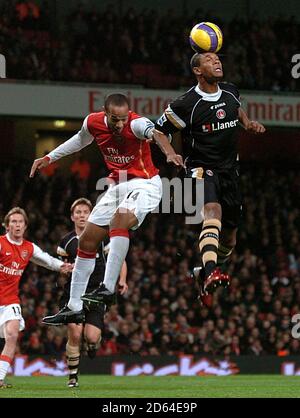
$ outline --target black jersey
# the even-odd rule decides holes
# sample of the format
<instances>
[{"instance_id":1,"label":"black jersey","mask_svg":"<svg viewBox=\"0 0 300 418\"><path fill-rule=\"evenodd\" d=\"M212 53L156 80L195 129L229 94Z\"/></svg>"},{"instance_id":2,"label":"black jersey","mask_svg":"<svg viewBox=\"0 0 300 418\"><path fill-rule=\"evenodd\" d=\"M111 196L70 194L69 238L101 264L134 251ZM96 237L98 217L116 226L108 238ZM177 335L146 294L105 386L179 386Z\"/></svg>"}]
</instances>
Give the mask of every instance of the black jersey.
<instances>
[{"instance_id":1,"label":"black jersey","mask_svg":"<svg viewBox=\"0 0 300 418\"><path fill-rule=\"evenodd\" d=\"M75 230L74 230L63 237L57 249L57 253L62 259L66 260L71 263L74 263L77 255L78 243L78 237L76 234ZM102 243L97 253L96 258L95 268L93 272L90 277L87 288L87 292L93 290L98 287L103 280L104 276L106 262L104 250L104 244ZM66 288L70 288L71 276L65 286Z\"/></svg>"},{"instance_id":2,"label":"black jersey","mask_svg":"<svg viewBox=\"0 0 300 418\"><path fill-rule=\"evenodd\" d=\"M208 94L200 90L199 85L195 86L173 101L167 108L164 113L156 122L155 128L167 135L172 134L180 130L182 135L184 156L188 167L196 167L201 166L217 170L226 170L235 166L237 155L238 110L240 106L239 93L237 89L234 85L227 83L219 83L217 92L212 94Z\"/></svg>"}]
</instances>

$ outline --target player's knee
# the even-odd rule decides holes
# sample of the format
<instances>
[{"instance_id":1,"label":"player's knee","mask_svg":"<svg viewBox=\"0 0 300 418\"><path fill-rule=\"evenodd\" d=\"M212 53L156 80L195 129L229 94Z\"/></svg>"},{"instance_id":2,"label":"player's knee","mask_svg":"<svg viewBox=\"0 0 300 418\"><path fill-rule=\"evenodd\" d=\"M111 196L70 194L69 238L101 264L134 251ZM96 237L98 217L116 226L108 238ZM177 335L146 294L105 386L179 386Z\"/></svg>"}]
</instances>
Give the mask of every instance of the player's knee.
<instances>
[{"instance_id":1,"label":"player's knee","mask_svg":"<svg viewBox=\"0 0 300 418\"><path fill-rule=\"evenodd\" d=\"M78 242L78 248L83 251L92 252L97 251L97 243L92 239L84 235L85 236L80 236Z\"/></svg>"},{"instance_id":2,"label":"player's knee","mask_svg":"<svg viewBox=\"0 0 300 418\"><path fill-rule=\"evenodd\" d=\"M80 346L81 342L81 333L80 335L78 334L74 334L71 336L69 336L69 340L68 340L70 344L70 345L75 346Z\"/></svg>"},{"instance_id":3,"label":"player's knee","mask_svg":"<svg viewBox=\"0 0 300 418\"><path fill-rule=\"evenodd\" d=\"M69 330L68 333L68 341L71 346L78 346L81 344L82 332L82 328L78 326L73 326L72 330Z\"/></svg>"},{"instance_id":4,"label":"player's knee","mask_svg":"<svg viewBox=\"0 0 300 418\"><path fill-rule=\"evenodd\" d=\"M99 329L97 333L95 329L91 330L87 329L85 333L85 339L87 344L90 345L94 345L98 346L100 345L101 337L101 330Z\"/></svg>"},{"instance_id":5,"label":"player's knee","mask_svg":"<svg viewBox=\"0 0 300 418\"><path fill-rule=\"evenodd\" d=\"M221 206L219 203L206 203L204 207L204 219L207 220L212 219L216 219L221 220L222 215L222 211Z\"/></svg>"}]
</instances>

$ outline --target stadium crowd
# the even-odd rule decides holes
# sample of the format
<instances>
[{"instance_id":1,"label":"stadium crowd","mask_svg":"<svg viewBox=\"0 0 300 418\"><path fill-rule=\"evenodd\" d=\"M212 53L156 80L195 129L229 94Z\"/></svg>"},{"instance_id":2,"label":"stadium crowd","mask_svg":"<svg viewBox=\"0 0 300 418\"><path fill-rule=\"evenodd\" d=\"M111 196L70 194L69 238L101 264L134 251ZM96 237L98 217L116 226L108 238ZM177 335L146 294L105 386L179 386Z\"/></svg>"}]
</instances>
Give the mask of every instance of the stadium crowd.
<instances>
[{"instance_id":1,"label":"stadium crowd","mask_svg":"<svg viewBox=\"0 0 300 418\"><path fill-rule=\"evenodd\" d=\"M274 169L263 166L243 166L241 179L244 198L244 218L240 229L237 248L228 267L233 282L227 290L219 289L215 292L213 309L200 307L193 281L190 277L191 270L198 262L198 233L193 225L185 225L183 216L176 214L151 214L141 228L132 234L132 241L128 259L129 272L128 276L129 292L125 297L119 297L118 304L113 306L107 314L105 321L104 340L97 354L106 355L121 353L145 355L178 354L182 353L207 355L274 354L280 356L300 353L300 341L291 337L291 316L300 312L300 212L298 204L300 200L300 172L293 169ZM88 196L94 203L98 195L95 191L93 177L83 180L70 173L68 177L58 169L53 175L40 174L33 182L28 179L29 162L18 162L0 169L0 218L12 207L18 204L28 212L30 223L27 236L54 256L59 239L72 227L69 217L70 204L79 196ZM29 354L47 354L57 358L65 352L66 332L64 327L48 327L41 323L42 318L57 311L57 300L62 292L57 274L30 264L20 284L21 303L27 328L20 335L18 352Z\"/></svg>"},{"instance_id":2,"label":"stadium crowd","mask_svg":"<svg viewBox=\"0 0 300 418\"><path fill-rule=\"evenodd\" d=\"M40 8L33 0L22 1L0 3L0 53L5 55L7 62L7 77L13 79L75 82L139 84L152 88L175 88L189 86L193 81L189 67L189 61L193 53L188 43L189 30L199 21L213 21L223 29L225 42L223 48L226 78L243 89L282 91L299 91L299 87L291 76L291 58L297 51L300 40L300 25L294 17L281 17L259 20L256 15L245 17L237 16L229 23L200 9L189 13L174 14L174 10L169 10L165 13L146 8L142 13L130 7L121 14L112 4L101 10L80 5L61 20L56 20L47 1L42 1Z\"/></svg>"}]
</instances>

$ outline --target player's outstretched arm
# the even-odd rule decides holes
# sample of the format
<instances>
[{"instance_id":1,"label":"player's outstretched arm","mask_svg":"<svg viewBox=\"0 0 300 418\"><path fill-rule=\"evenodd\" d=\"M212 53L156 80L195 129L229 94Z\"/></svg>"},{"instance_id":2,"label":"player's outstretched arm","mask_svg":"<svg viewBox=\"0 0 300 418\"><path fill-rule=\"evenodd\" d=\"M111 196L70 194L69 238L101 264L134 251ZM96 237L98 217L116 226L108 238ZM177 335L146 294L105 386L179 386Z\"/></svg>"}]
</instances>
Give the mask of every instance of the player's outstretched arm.
<instances>
[{"instance_id":1,"label":"player's outstretched arm","mask_svg":"<svg viewBox=\"0 0 300 418\"><path fill-rule=\"evenodd\" d=\"M266 130L264 126L258 122L256 121L249 120L249 119L245 111L240 107L239 110L239 120L240 122L247 131L257 134L260 133L264 133Z\"/></svg>"},{"instance_id":2,"label":"player's outstretched arm","mask_svg":"<svg viewBox=\"0 0 300 418\"><path fill-rule=\"evenodd\" d=\"M76 134L68 140L56 148L52 151L46 156L42 158L36 159L33 163L29 176L32 178L36 171L64 157L65 156L70 155L79 151L90 144L93 140L93 136L89 133L87 125L88 116L84 121L81 130Z\"/></svg>"},{"instance_id":3,"label":"player's outstretched arm","mask_svg":"<svg viewBox=\"0 0 300 418\"><path fill-rule=\"evenodd\" d=\"M155 141L164 154L166 155L168 164L170 162L176 165L176 166L180 166L185 167L184 164L182 156L176 153L174 149L170 143L166 135L154 128L153 133L153 137Z\"/></svg>"},{"instance_id":4,"label":"player's outstretched arm","mask_svg":"<svg viewBox=\"0 0 300 418\"><path fill-rule=\"evenodd\" d=\"M30 261L38 265L54 271L58 271L63 274L66 274L71 272L73 268L73 265L69 263L66 263L50 255L35 244L33 244L33 254Z\"/></svg>"}]
</instances>

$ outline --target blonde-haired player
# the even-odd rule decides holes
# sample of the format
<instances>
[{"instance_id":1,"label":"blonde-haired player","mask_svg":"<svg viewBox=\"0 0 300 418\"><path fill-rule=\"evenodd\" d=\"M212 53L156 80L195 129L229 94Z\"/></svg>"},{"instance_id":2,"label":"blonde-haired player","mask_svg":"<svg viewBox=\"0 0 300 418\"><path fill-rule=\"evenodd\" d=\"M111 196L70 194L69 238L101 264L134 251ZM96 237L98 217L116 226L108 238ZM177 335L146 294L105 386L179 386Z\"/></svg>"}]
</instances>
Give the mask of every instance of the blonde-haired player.
<instances>
[{"instance_id":1,"label":"blonde-haired player","mask_svg":"<svg viewBox=\"0 0 300 418\"><path fill-rule=\"evenodd\" d=\"M16 207L10 210L5 217L4 224L6 231L5 235L0 236L0 337L5 339L5 344L0 356L0 389L6 388L12 386L5 383L4 380L15 355L16 348L19 331L23 331L25 324L21 310L19 295L19 282L26 267L30 261L45 268L63 273L69 273L72 269L72 265L51 256L33 243L23 238L28 225L28 218L26 213L22 208Z\"/></svg>"}]
</instances>

